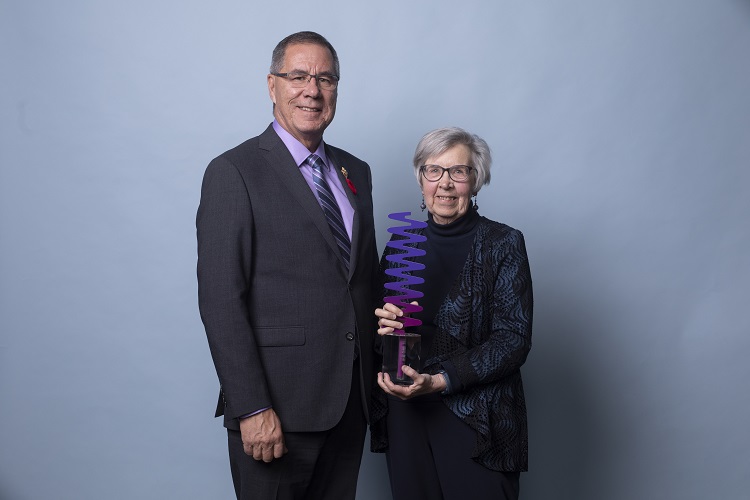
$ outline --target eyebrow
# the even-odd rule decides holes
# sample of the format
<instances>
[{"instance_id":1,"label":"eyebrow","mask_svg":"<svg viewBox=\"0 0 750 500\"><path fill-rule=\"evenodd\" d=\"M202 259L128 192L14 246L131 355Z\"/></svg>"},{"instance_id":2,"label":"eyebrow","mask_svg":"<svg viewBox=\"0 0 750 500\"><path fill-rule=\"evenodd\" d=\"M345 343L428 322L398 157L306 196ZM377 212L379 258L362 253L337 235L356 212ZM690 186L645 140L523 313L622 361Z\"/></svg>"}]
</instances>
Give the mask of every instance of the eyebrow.
<instances>
[{"instance_id":1,"label":"eyebrow","mask_svg":"<svg viewBox=\"0 0 750 500\"><path fill-rule=\"evenodd\" d=\"M325 72L320 72L315 75L317 76L337 76L334 72L330 71L323 71ZM307 74L311 74L304 70L294 69L287 72L290 74L298 73Z\"/></svg>"}]
</instances>

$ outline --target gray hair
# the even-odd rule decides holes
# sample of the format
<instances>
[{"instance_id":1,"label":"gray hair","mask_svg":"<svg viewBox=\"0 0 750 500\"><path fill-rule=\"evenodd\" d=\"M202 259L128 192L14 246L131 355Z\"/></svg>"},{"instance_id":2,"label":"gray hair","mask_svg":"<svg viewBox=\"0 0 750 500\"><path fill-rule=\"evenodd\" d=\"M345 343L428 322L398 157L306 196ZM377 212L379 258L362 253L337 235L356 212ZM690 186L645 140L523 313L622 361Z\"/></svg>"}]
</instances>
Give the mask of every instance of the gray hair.
<instances>
[{"instance_id":1,"label":"gray hair","mask_svg":"<svg viewBox=\"0 0 750 500\"><path fill-rule=\"evenodd\" d=\"M335 76L340 77L340 72L338 56L334 48L326 38L319 34L311 31L302 31L288 36L281 40L274 49L272 55L272 60L270 68L270 73L279 73L283 67L286 50L288 46L296 44L307 44L318 45L327 48L330 52L333 59Z\"/></svg>"},{"instance_id":2,"label":"gray hair","mask_svg":"<svg viewBox=\"0 0 750 500\"><path fill-rule=\"evenodd\" d=\"M490 183L490 169L492 161L490 148L485 140L458 127L448 127L434 130L424 135L417 145L413 160L414 173L420 185L422 181L420 170L428 158L440 155L457 145L464 145L469 148L471 156L471 166L477 171L472 191L473 195L478 193L482 186Z\"/></svg>"}]
</instances>

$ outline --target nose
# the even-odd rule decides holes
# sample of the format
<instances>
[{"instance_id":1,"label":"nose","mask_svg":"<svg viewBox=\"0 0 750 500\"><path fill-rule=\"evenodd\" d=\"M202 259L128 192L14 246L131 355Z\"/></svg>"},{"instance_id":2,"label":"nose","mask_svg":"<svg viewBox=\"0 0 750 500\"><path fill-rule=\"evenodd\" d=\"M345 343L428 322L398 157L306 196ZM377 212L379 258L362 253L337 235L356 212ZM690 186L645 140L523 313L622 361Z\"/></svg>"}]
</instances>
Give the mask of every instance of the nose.
<instances>
[{"instance_id":1,"label":"nose","mask_svg":"<svg viewBox=\"0 0 750 500\"><path fill-rule=\"evenodd\" d=\"M450 177L448 170L444 170L442 173L441 177L439 180L439 184L441 187L444 186L448 187L452 184L452 180Z\"/></svg>"},{"instance_id":2,"label":"nose","mask_svg":"<svg viewBox=\"0 0 750 500\"><path fill-rule=\"evenodd\" d=\"M304 88L305 95L315 97L321 93L318 82L317 78L311 76L308 81L307 84Z\"/></svg>"}]
</instances>

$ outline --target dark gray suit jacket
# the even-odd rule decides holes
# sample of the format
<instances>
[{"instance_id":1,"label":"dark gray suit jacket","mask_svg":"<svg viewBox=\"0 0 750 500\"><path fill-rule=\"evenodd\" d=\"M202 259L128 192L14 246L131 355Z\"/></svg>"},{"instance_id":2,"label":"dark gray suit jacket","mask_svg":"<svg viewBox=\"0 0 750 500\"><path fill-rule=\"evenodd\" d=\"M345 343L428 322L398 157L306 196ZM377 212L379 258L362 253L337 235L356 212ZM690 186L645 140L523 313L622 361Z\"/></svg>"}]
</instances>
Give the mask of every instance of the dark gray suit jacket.
<instances>
[{"instance_id":1,"label":"dark gray suit jacket","mask_svg":"<svg viewBox=\"0 0 750 500\"><path fill-rule=\"evenodd\" d=\"M283 142L270 125L265 132L220 155L210 163L205 173L197 219L199 306L222 391L216 416L223 415L226 428L239 429L238 417L271 405L278 414L285 432L324 431L334 426L344 412L351 385L357 334L358 338L364 415L371 388L373 334L375 330L373 290L376 282L377 262L369 165L344 151L326 145L326 154L346 187L340 168L344 166L358 193L344 187L354 210L351 261L348 274L320 206Z\"/></svg>"}]
</instances>

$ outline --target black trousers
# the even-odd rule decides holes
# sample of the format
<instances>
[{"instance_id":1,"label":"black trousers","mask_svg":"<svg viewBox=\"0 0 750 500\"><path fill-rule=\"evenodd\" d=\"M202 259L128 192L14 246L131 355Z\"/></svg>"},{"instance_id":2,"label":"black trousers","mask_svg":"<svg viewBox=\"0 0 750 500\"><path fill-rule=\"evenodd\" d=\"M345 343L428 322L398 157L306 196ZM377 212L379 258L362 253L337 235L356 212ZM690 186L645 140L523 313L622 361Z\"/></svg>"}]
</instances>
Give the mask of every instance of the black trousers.
<instances>
[{"instance_id":1,"label":"black trousers","mask_svg":"<svg viewBox=\"0 0 750 500\"><path fill-rule=\"evenodd\" d=\"M428 395L407 401L389 397L389 410L387 421L389 447L386 457L394 500L491 500L518 500L520 472L504 472L491 470L470 459L476 443L476 433L456 416L442 401L439 395Z\"/></svg>"},{"instance_id":2,"label":"black trousers","mask_svg":"<svg viewBox=\"0 0 750 500\"><path fill-rule=\"evenodd\" d=\"M330 430L321 432L284 432L288 453L281 458L268 463L257 461L244 453L240 431L228 430L228 440L230 464L237 500L292 500L355 499L358 475L362 456L366 427L361 398L359 374L359 363L355 361L352 382L352 387L346 409L339 423Z\"/></svg>"}]
</instances>

